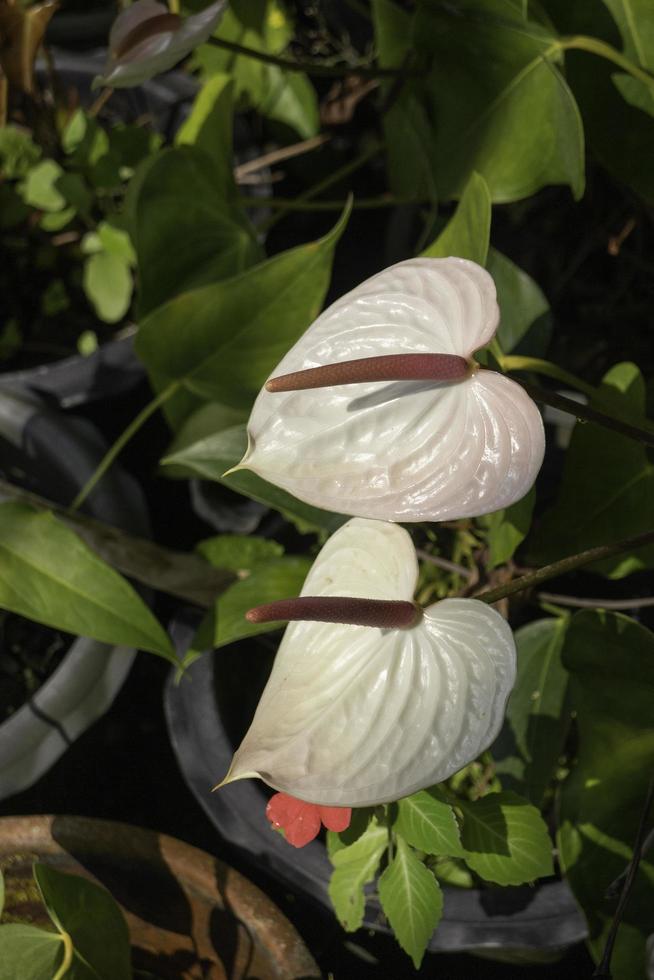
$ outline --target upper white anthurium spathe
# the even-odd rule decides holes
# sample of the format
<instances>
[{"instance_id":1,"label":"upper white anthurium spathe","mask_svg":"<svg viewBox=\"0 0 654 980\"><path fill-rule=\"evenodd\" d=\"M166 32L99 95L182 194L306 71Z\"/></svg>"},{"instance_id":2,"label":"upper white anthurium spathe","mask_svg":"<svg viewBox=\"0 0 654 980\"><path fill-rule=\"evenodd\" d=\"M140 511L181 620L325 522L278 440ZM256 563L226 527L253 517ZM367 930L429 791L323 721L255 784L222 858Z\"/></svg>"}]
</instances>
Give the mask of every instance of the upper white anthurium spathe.
<instances>
[{"instance_id":1,"label":"upper white anthurium spathe","mask_svg":"<svg viewBox=\"0 0 654 980\"><path fill-rule=\"evenodd\" d=\"M412 624L398 628L301 621L289 623L251 725L222 784L257 776L274 788L302 800L323 805L356 807L392 801L445 779L477 757L496 738L515 677L516 653L512 630L498 612L479 600L451 597L417 612ZM320 552L305 581L301 596L396 600L412 602L418 574L416 554L408 532L396 524L353 518L333 535Z\"/></svg>"},{"instance_id":2,"label":"upper white anthurium spathe","mask_svg":"<svg viewBox=\"0 0 654 980\"><path fill-rule=\"evenodd\" d=\"M92 88L103 86L114 88L130 87L141 84L158 74L171 68L209 38L215 29L227 5L227 0L218 0L198 13L185 18L170 12L167 6L154 0L137 0L118 15L112 26L109 37L109 56L104 74L94 79Z\"/></svg>"},{"instance_id":3,"label":"upper white anthurium spathe","mask_svg":"<svg viewBox=\"0 0 654 980\"><path fill-rule=\"evenodd\" d=\"M400 522L439 521L489 513L515 503L531 488L544 455L544 431L540 412L521 386L497 372L477 368L471 354L491 341L500 322L494 282L485 270L471 261L453 257L441 259L419 258L401 262L368 279L324 311L277 366L267 384L274 389L278 377L327 365L340 365L341 371L325 368L319 379L302 376L298 382L312 387L285 391L282 378L276 390L262 390L255 402L248 425L249 447L240 465L310 504L345 514ZM366 376L385 380L359 380L355 362L372 359ZM420 362L419 354L442 355L434 367ZM406 355L392 361L387 355Z\"/></svg>"}]
</instances>

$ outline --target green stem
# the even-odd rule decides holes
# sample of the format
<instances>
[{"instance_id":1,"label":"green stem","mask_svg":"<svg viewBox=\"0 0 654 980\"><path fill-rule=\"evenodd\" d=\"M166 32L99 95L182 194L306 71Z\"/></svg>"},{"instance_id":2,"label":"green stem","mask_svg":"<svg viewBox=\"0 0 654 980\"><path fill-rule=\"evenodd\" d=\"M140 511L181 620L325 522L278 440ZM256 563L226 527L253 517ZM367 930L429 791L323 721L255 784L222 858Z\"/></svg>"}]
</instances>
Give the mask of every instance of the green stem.
<instances>
[{"instance_id":1,"label":"green stem","mask_svg":"<svg viewBox=\"0 0 654 980\"><path fill-rule=\"evenodd\" d=\"M59 934L64 947L64 956L61 964L52 980L63 980L72 965L74 950L70 935L66 932L62 930Z\"/></svg>"},{"instance_id":2,"label":"green stem","mask_svg":"<svg viewBox=\"0 0 654 980\"><path fill-rule=\"evenodd\" d=\"M208 43L238 55L267 63L291 72L302 72L317 77L334 77L341 78L345 75L351 73L366 78L396 77L417 73L403 68L385 68L367 65L333 65L317 64L309 60L289 59L266 52L246 47L235 42L216 37L210 37Z\"/></svg>"},{"instance_id":3,"label":"green stem","mask_svg":"<svg viewBox=\"0 0 654 980\"><path fill-rule=\"evenodd\" d=\"M654 531L649 531L639 535L613 543L592 548L545 566L496 588L473 597L487 603L493 603L519 592L539 585L543 582L577 569L594 562L616 556L620 554L638 549L654 542Z\"/></svg>"},{"instance_id":4,"label":"green stem","mask_svg":"<svg viewBox=\"0 0 654 980\"><path fill-rule=\"evenodd\" d=\"M381 142L375 141L353 159L336 170L304 192L294 201L294 210L298 204L307 202L331 186L358 169L384 148ZM262 233L267 233L290 209L282 209L259 228Z\"/></svg>"},{"instance_id":5,"label":"green stem","mask_svg":"<svg viewBox=\"0 0 654 980\"><path fill-rule=\"evenodd\" d=\"M529 371L550 377L593 398L597 395L597 389L573 374L555 364L540 358L514 355L502 355L499 359L502 369L507 372L518 371Z\"/></svg>"},{"instance_id":6,"label":"green stem","mask_svg":"<svg viewBox=\"0 0 654 980\"><path fill-rule=\"evenodd\" d=\"M164 389L142 409L108 450L96 469L76 496L69 509L70 514L76 512L111 466L124 447L150 417L179 389L182 382L175 380Z\"/></svg>"},{"instance_id":7,"label":"green stem","mask_svg":"<svg viewBox=\"0 0 654 980\"><path fill-rule=\"evenodd\" d=\"M610 45L594 37L582 35L574 35L567 37L563 37L551 47L561 50L582 50L596 55L615 64L622 69L654 90L654 75L641 68L617 50Z\"/></svg>"}]
</instances>

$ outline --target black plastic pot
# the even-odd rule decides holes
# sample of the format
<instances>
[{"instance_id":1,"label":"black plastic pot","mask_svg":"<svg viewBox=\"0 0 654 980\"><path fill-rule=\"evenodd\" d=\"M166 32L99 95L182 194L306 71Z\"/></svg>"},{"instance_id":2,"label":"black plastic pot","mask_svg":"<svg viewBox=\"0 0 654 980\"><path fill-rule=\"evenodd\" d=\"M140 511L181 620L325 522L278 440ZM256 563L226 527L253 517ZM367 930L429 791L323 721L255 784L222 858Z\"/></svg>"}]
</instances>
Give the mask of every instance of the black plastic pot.
<instances>
[{"instance_id":1,"label":"black plastic pot","mask_svg":"<svg viewBox=\"0 0 654 980\"><path fill-rule=\"evenodd\" d=\"M54 671L30 699L0 726L0 798L10 796L32 785L59 757L77 737L108 709L130 670L136 651L125 647L112 647L94 640L74 637L67 653ZM3 388L0 384L0 476L5 480L59 504L69 504L96 468L108 447L90 423L50 410L32 395ZM149 535L149 521L145 500L137 483L118 466L114 466L85 502L84 511L91 516L141 537ZM0 492L0 500L11 499Z\"/></svg>"},{"instance_id":2,"label":"black plastic pot","mask_svg":"<svg viewBox=\"0 0 654 980\"><path fill-rule=\"evenodd\" d=\"M268 797L263 784L255 780L241 780L211 794L210 789L227 771L236 745L215 693L219 686L225 687L225 701L240 704L245 717L251 718L248 701L256 702L266 676L257 677L257 663L263 655L260 649L248 659L242 645L215 653L208 652L191 666L180 683L171 675L165 694L165 709L171 741L186 782L222 838L241 852L248 862L271 875L298 894L309 897L327 909L332 909L327 890L331 867L324 844L316 840L299 850L290 847L280 835L272 832L264 813ZM587 925L565 881L553 881L539 885L485 890L445 888L444 915L428 946L431 951L522 951L529 953L554 953L587 938ZM198 621L191 613L177 617L171 631L179 653L187 649ZM389 931L377 902L372 896L366 905L365 926L376 931ZM237 669L241 687L231 690L230 655L232 672Z\"/></svg>"}]
</instances>

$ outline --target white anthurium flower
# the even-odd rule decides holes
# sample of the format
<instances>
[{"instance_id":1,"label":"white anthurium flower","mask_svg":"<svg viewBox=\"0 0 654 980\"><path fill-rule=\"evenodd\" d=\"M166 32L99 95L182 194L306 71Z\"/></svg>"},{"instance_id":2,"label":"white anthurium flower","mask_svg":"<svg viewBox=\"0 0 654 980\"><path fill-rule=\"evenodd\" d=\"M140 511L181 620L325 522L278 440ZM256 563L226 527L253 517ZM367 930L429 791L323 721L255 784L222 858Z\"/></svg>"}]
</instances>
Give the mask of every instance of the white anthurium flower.
<instances>
[{"instance_id":1,"label":"white anthurium flower","mask_svg":"<svg viewBox=\"0 0 654 980\"><path fill-rule=\"evenodd\" d=\"M218 0L201 11L184 19L170 12L167 6L154 0L138 0L121 12L114 22L109 37L109 56L104 75L94 78L93 88L104 86L115 88L129 87L138 85L171 68L211 36L227 6L227 0Z\"/></svg>"},{"instance_id":2,"label":"white anthurium flower","mask_svg":"<svg viewBox=\"0 0 654 980\"><path fill-rule=\"evenodd\" d=\"M345 514L404 522L445 520L494 512L520 499L532 487L544 454L544 431L540 412L521 386L501 374L480 368L471 360L472 354L492 340L500 318L492 276L474 262L454 257L442 259L416 258L393 266L367 280L324 311L282 360L255 402L248 425L249 447L240 465L308 503Z\"/></svg>"},{"instance_id":3,"label":"white anthurium flower","mask_svg":"<svg viewBox=\"0 0 654 980\"><path fill-rule=\"evenodd\" d=\"M358 602L364 613L359 622L372 622L376 600L383 600L381 618L385 627L313 621L292 622L288 625L251 725L222 784L257 776L274 788L304 801L331 806L364 806L395 800L445 779L477 757L496 738L515 677L516 651L511 629L499 613L479 600L452 597L420 610L412 602L418 574L416 554L409 534L396 524L353 518L333 535L320 552L303 586L302 598L272 605L266 616L248 615L254 620L294 618L290 606L305 603L321 619L320 604L338 596L345 610ZM388 626L397 605L403 627ZM330 607L324 618L333 618Z\"/></svg>"}]
</instances>

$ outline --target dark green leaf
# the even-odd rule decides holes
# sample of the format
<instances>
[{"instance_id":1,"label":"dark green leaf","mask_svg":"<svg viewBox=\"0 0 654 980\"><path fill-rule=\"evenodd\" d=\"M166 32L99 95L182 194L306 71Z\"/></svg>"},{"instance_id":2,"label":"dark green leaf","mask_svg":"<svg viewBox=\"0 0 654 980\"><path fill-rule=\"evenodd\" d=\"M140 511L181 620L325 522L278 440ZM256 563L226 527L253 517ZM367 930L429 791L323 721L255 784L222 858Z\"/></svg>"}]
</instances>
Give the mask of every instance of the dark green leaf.
<instances>
[{"instance_id":1,"label":"dark green leaf","mask_svg":"<svg viewBox=\"0 0 654 980\"><path fill-rule=\"evenodd\" d=\"M555 62L560 59L555 36L534 21L525 24L520 10L496 0L469 0L453 7L428 1L421 6L415 24L415 43L430 62L430 73L425 84L430 116L435 122L435 154L433 166L441 198L458 197L473 169L484 175L494 202L514 201L530 195L547 184L568 183L577 199L584 190L584 142L580 116L573 96Z\"/></svg>"},{"instance_id":2,"label":"dark green leaf","mask_svg":"<svg viewBox=\"0 0 654 980\"><path fill-rule=\"evenodd\" d=\"M253 569L265 562L281 557L284 551L283 547L275 541L253 536L224 534L201 541L195 549L215 567L240 572Z\"/></svg>"},{"instance_id":3,"label":"dark green leaf","mask_svg":"<svg viewBox=\"0 0 654 980\"><path fill-rule=\"evenodd\" d=\"M364 886L373 879L388 845L388 829L373 819L365 833L354 843L335 852L331 857L334 868L330 881L328 891L338 920L346 931L354 931L362 925L365 908Z\"/></svg>"},{"instance_id":4,"label":"dark green leaf","mask_svg":"<svg viewBox=\"0 0 654 980\"><path fill-rule=\"evenodd\" d=\"M415 855L403 839L399 838L393 860L381 875L378 884L379 897L385 914L401 947L411 956L415 969L419 969L427 944L442 915L443 896L435 877Z\"/></svg>"},{"instance_id":5,"label":"dark green leaf","mask_svg":"<svg viewBox=\"0 0 654 980\"><path fill-rule=\"evenodd\" d=\"M623 52L631 61L651 72L654 68L654 8L650 0L604 0L618 26L623 42ZM629 75L612 76L622 95L629 103L654 116L654 88Z\"/></svg>"},{"instance_id":6,"label":"dark green leaf","mask_svg":"<svg viewBox=\"0 0 654 980\"><path fill-rule=\"evenodd\" d=\"M532 356L543 356L548 346L552 328L549 305L540 288L532 278L507 257L491 247L489 251L486 267L495 282L501 317L497 335L501 348L506 353L512 352Z\"/></svg>"},{"instance_id":7,"label":"dark green leaf","mask_svg":"<svg viewBox=\"0 0 654 980\"><path fill-rule=\"evenodd\" d=\"M507 562L512 556L529 531L535 502L535 492L534 487L520 500L509 507L481 517L477 519L481 527L486 529L486 539L488 547L487 569L494 568Z\"/></svg>"},{"instance_id":8,"label":"dark green leaf","mask_svg":"<svg viewBox=\"0 0 654 980\"><path fill-rule=\"evenodd\" d=\"M168 637L148 608L128 583L84 544L77 535L48 512L38 512L21 503L7 502L0 505L0 605L19 614L64 631L94 638L107 643L134 646L174 660L174 653Z\"/></svg>"},{"instance_id":9,"label":"dark green leaf","mask_svg":"<svg viewBox=\"0 0 654 980\"><path fill-rule=\"evenodd\" d=\"M459 805L463 813L462 843L466 851L466 863L483 878L501 885L517 885L553 874L552 847L546 826L538 810L526 800L511 792L490 793L477 801L461 801Z\"/></svg>"},{"instance_id":10,"label":"dark green leaf","mask_svg":"<svg viewBox=\"0 0 654 980\"><path fill-rule=\"evenodd\" d=\"M5 179L10 180L25 177L29 171L40 158L42 153L41 149L33 140L28 131L10 124L0 127L0 171Z\"/></svg>"},{"instance_id":11,"label":"dark green leaf","mask_svg":"<svg viewBox=\"0 0 654 980\"><path fill-rule=\"evenodd\" d=\"M634 440L592 423L578 424L574 428L556 503L545 515L529 545L529 556L538 564L543 564L597 545L609 543L638 534L654 526L654 466L649 462L646 448ZM623 363L613 367L604 378L595 403L598 408L643 414L645 406L645 389L642 376L635 364ZM654 564L654 547L650 546L588 567L616 579Z\"/></svg>"},{"instance_id":12,"label":"dark green leaf","mask_svg":"<svg viewBox=\"0 0 654 980\"><path fill-rule=\"evenodd\" d=\"M451 807L440 795L436 789L420 791L398 801L398 815L393 827L394 831L414 847L429 854L440 855L461 856L465 853L461 845L458 823Z\"/></svg>"},{"instance_id":13,"label":"dark green leaf","mask_svg":"<svg viewBox=\"0 0 654 980\"><path fill-rule=\"evenodd\" d=\"M63 958L63 944L61 938L57 933L49 932L28 924L0 924L0 959L2 980L52 980Z\"/></svg>"},{"instance_id":14,"label":"dark green leaf","mask_svg":"<svg viewBox=\"0 0 654 980\"><path fill-rule=\"evenodd\" d=\"M217 75L206 82L199 91L194 101L191 111L176 135L175 141L178 146L193 145L205 151L212 160L215 170L215 179L225 199L233 195L233 185L231 152L232 144L233 85L229 75Z\"/></svg>"},{"instance_id":15,"label":"dark green leaf","mask_svg":"<svg viewBox=\"0 0 654 980\"><path fill-rule=\"evenodd\" d=\"M100 886L80 876L63 873L48 865L35 863L34 875L49 914L58 929L70 936L74 949L73 962L65 977L71 980L132 980L131 953L128 929L124 916L109 892Z\"/></svg>"},{"instance_id":16,"label":"dark green leaf","mask_svg":"<svg viewBox=\"0 0 654 980\"><path fill-rule=\"evenodd\" d=\"M235 277L183 293L157 309L142 322L136 341L136 349L159 388L176 379L195 395L207 400L216 400L239 408L247 407L280 359L319 313L330 279L334 250L351 212L349 205L332 230L318 241L286 251Z\"/></svg>"},{"instance_id":17,"label":"dark green leaf","mask_svg":"<svg viewBox=\"0 0 654 980\"><path fill-rule=\"evenodd\" d=\"M305 504L290 494L246 470L228 471L239 463L245 452L247 444L246 426L241 425L228 428L166 457L162 461L163 469L172 468L176 474L180 472L217 481L251 498L278 510L297 525L302 534L312 531L334 531L346 521L346 517Z\"/></svg>"},{"instance_id":18,"label":"dark green leaf","mask_svg":"<svg viewBox=\"0 0 654 980\"><path fill-rule=\"evenodd\" d=\"M491 212L491 200L489 190L485 180L480 174L473 171L464 189L454 214L439 236L421 255L431 257L441 257L456 256L474 261L483 266L486 264L490 238Z\"/></svg>"},{"instance_id":19,"label":"dark green leaf","mask_svg":"<svg viewBox=\"0 0 654 980\"><path fill-rule=\"evenodd\" d=\"M282 623L250 623L245 618L245 612L258 605L285 598L294 598L299 594L312 563L309 559L297 557L284 557L267 561L257 565L248 577L227 588L216 600L214 647L218 648L239 639L279 629Z\"/></svg>"},{"instance_id":20,"label":"dark green leaf","mask_svg":"<svg viewBox=\"0 0 654 980\"><path fill-rule=\"evenodd\" d=\"M515 636L518 654L517 680L508 702L505 726L492 751L502 783L511 786L522 792L537 806L541 805L546 790L553 778L570 724L570 710L567 697L568 675L561 663L561 652L568 622L568 618L536 620L517 630ZM510 780L506 774L516 777Z\"/></svg>"},{"instance_id":21,"label":"dark green leaf","mask_svg":"<svg viewBox=\"0 0 654 980\"><path fill-rule=\"evenodd\" d=\"M617 900L605 900L604 893L629 863L649 781L654 771L654 634L625 616L590 610L574 615L567 633L563 653L563 665L570 671L570 698L577 713L578 735L577 762L560 791L558 844L561 862L568 880L589 921L591 950L597 959L602 951ZM612 973L616 980L645 980L645 940L652 931L652 910L654 906L654 863L651 850L642 860L618 934L612 960Z\"/></svg>"}]
</instances>

